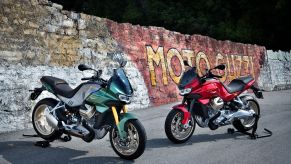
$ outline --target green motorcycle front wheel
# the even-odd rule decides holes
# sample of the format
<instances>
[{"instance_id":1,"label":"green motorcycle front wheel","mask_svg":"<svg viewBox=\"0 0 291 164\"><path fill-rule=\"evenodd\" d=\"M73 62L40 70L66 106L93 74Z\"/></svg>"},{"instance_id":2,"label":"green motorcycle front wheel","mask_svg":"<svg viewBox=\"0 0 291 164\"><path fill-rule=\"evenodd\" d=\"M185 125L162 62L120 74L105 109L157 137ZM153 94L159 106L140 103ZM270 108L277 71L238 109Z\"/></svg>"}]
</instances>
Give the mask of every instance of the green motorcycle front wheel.
<instances>
[{"instance_id":1,"label":"green motorcycle front wheel","mask_svg":"<svg viewBox=\"0 0 291 164\"><path fill-rule=\"evenodd\" d=\"M112 147L116 154L118 154L121 158L129 160L132 160L137 158L142 155L145 149L146 141L146 135L145 130L140 121L136 120L128 120L125 124L125 130L127 133L126 139L124 140L121 139L118 133L118 131L116 126L111 129L110 134L110 142Z\"/></svg>"}]
</instances>

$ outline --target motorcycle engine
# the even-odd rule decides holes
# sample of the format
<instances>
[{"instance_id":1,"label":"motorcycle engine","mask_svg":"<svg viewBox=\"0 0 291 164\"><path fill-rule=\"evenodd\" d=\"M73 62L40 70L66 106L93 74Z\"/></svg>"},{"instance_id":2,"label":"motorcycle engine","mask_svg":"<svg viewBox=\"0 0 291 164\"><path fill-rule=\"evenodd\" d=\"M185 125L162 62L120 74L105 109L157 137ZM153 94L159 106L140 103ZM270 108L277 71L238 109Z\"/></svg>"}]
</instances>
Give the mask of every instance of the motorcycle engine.
<instances>
[{"instance_id":1,"label":"motorcycle engine","mask_svg":"<svg viewBox=\"0 0 291 164\"><path fill-rule=\"evenodd\" d=\"M86 104L85 105L85 106L79 110L80 113L82 117L86 119L87 120L88 120L93 117L96 111L95 108Z\"/></svg>"},{"instance_id":2,"label":"motorcycle engine","mask_svg":"<svg viewBox=\"0 0 291 164\"><path fill-rule=\"evenodd\" d=\"M219 110L223 107L224 103L223 100L219 97L216 97L210 100L210 106L213 107L211 108L215 110Z\"/></svg>"}]
</instances>

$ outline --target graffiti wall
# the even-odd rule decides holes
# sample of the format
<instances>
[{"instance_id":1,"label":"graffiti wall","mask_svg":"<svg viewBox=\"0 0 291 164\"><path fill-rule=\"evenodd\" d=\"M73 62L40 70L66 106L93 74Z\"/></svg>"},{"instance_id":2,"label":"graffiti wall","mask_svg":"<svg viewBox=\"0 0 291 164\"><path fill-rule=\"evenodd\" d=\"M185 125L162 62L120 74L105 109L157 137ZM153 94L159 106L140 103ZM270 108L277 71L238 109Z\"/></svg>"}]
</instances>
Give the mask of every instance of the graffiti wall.
<instances>
[{"instance_id":1,"label":"graffiti wall","mask_svg":"<svg viewBox=\"0 0 291 164\"><path fill-rule=\"evenodd\" d=\"M185 35L175 32L169 31L163 28L153 27L148 28L139 26L133 26L129 24L119 24L109 20L107 22L111 35L119 44L125 53L130 57L144 77L149 92L150 102L157 105L175 101L176 101L181 97L179 97L176 85L178 83L183 71L185 67L182 60L187 60L192 66L196 66L199 75L203 75L206 69L209 69L219 64L225 64L227 69L223 72L216 72L224 77L220 81L227 83L237 77L251 74L253 76L257 79L260 72L260 68L263 64L266 51L264 47L253 45L230 42L231 41L218 41L209 37L198 35Z\"/></svg>"}]
</instances>

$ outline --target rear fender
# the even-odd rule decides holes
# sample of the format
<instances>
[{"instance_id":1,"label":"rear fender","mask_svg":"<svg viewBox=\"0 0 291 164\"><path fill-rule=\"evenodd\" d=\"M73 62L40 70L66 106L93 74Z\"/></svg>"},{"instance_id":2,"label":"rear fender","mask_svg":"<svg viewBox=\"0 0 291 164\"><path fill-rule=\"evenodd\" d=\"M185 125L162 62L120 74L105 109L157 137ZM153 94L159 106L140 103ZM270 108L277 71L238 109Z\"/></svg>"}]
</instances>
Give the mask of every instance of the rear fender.
<instances>
[{"instance_id":1,"label":"rear fender","mask_svg":"<svg viewBox=\"0 0 291 164\"><path fill-rule=\"evenodd\" d=\"M239 96L241 100L245 101L245 102L249 100L254 101L257 105L259 109L257 110L259 111L258 115L260 115L260 107L258 102L253 96L249 95L241 95L243 96Z\"/></svg>"},{"instance_id":2,"label":"rear fender","mask_svg":"<svg viewBox=\"0 0 291 164\"><path fill-rule=\"evenodd\" d=\"M250 88L252 89L256 97L260 99L264 99L262 91L258 88L256 88L253 84Z\"/></svg>"},{"instance_id":3,"label":"rear fender","mask_svg":"<svg viewBox=\"0 0 291 164\"><path fill-rule=\"evenodd\" d=\"M52 93L54 93L53 90L50 85L46 84L47 83L42 83L42 88L43 88L48 91Z\"/></svg>"},{"instance_id":4,"label":"rear fender","mask_svg":"<svg viewBox=\"0 0 291 164\"><path fill-rule=\"evenodd\" d=\"M36 88L32 90L28 90L33 93L30 94L30 99L32 100L36 100L39 96L45 89L46 88L42 87L40 88Z\"/></svg>"},{"instance_id":5,"label":"rear fender","mask_svg":"<svg viewBox=\"0 0 291 164\"><path fill-rule=\"evenodd\" d=\"M175 105L173 108L173 110L178 110L182 112L183 112L183 119L181 123L184 124L188 123L188 122L190 118L191 113L189 112L186 105L184 104L177 104L179 105Z\"/></svg>"}]
</instances>

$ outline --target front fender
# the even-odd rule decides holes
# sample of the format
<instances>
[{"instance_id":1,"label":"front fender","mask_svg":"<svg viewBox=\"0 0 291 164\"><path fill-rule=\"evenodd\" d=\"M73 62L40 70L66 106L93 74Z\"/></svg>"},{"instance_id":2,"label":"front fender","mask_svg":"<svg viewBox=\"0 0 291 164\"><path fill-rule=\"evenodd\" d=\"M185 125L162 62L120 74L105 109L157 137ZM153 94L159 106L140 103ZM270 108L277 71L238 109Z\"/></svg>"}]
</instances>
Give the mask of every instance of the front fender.
<instances>
[{"instance_id":1,"label":"front fender","mask_svg":"<svg viewBox=\"0 0 291 164\"><path fill-rule=\"evenodd\" d=\"M181 123L184 124L188 123L191 113L189 112L186 105L184 104L179 104L174 106L173 105L173 110L181 110L179 111L183 112L183 121L182 119Z\"/></svg>"},{"instance_id":2,"label":"front fender","mask_svg":"<svg viewBox=\"0 0 291 164\"><path fill-rule=\"evenodd\" d=\"M137 118L134 114L130 113L121 113L119 116L120 120L117 126L118 131L121 138L124 139L126 138L127 134L127 132L125 130L125 123L129 120L137 120Z\"/></svg>"},{"instance_id":3,"label":"front fender","mask_svg":"<svg viewBox=\"0 0 291 164\"><path fill-rule=\"evenodd\" d=\"M243 95L238 97L241 97L239 98L246 101L249 100L255 101L258 105L259 104L257 100L251 95Z\"/></svg>"}]
</instances>

